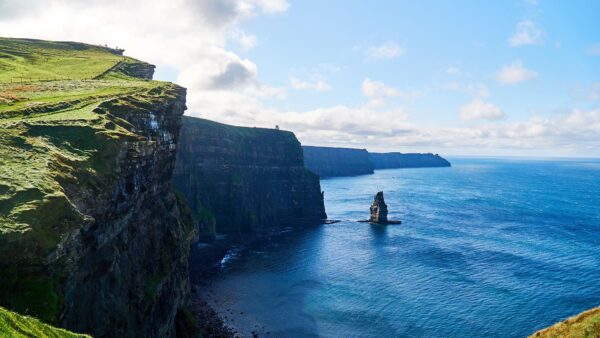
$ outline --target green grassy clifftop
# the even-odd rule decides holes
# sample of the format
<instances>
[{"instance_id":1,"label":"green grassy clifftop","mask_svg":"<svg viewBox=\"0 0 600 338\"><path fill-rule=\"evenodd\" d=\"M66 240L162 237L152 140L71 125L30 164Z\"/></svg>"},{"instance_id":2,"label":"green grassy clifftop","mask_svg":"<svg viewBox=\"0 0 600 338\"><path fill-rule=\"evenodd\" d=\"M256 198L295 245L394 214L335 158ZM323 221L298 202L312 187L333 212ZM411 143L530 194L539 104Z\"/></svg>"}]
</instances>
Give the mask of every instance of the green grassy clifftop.
<instances>
[{"instance_id":1,"label":"green grassy clifftop","mask_svg":"<svg viewBox=\"0 0 600 338\"><path fill-rule=\"evenodd\" d=\"M0 307L0 336L8 338L28 338L32 337L43 338L89 338L89 335L76 334L63 329L56 328L49 325L45 324L34 318L20 315L16 313L7 310Z\"/></svg>"},{"instance_id":2,"label":"green grassy clifftop","mask_svg":"<svg viewBox=\"0 0 600 338\"><path fill-rule=\"evenodd\" d=\"M0 39L0 152L0 261L18 264L38 264L54 248L62 234L88 221L65 195L64 184L71 184L95 186L101 185L114 174L114 163L120 143L140 139L131 123L125 120L120 112L129 109L146 109L153 104L176 98L178 88L172 84L154 81L145 81L119 73L106 72L123 59L132 64L134 60L113 54L113 50L75 43L59 43L30 40ZM8 83L12 73L26 77L44 74L73 77L84 77L90 70L111 80L61 80Z\"/></svg>"},{"instance_id":3,"label":"green grassy clifftop","mask_svg":"<svg viewBox=\"0 0 600 338\"><path fill-rule=\"evenodd\" d=\"M600 338L600 307L594 308L567 319L554 325L539 331L530 336L530 338Z\"/></svg>"},{"instance_id":4,"label":"green grassy clifftop","mask_svg":"<svg viewBox=\"0 0 600 338\"><path fill-rule=\"evenodd\" d=\"M173 336L176 310L187 299L187 246L193 234L191 224L171 189L170 183L181 117L185 108L185 89L170 83L149 80L155 66L120 55L122 51L77 43L0 38L0 306L81 332L92 332L96 336Z\"/></svg>"}]
</instances>

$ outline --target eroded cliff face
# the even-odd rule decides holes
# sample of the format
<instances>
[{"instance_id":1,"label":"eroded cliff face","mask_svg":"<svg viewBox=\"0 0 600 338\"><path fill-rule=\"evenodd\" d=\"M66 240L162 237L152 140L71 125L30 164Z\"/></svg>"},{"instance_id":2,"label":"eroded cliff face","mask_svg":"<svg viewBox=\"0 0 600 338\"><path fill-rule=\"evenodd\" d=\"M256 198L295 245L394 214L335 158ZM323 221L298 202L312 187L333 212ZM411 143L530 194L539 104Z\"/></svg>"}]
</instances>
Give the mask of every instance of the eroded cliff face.
<instances>
[{"instance_id":1,"label":"eroded cliff face","mask_svg":"<svg viewBox=\"0 0 600 338\"><path fill-rule=\"evenodd\" d=\"M110 68L108 73L99 67L93 69L103 76L103 80L59 80L24 84L0 83L0 92L15 99L0 101L0 261L0 305L18 313L30 315L52 324L98 337L175 337L175 322L188 301L189 283L188 262L189 246L196 236L191 216L184 202L173 193L172 182L181 117L185 109L185 89L169 83L139 80L131 75L150 76L152 68L129 58L120 59L99 47L72 43L59 43L13 39L2 41L17 53L29 52L34 60L37 54L51 50L47 55L58 56L56 62L74 62L72 58L59 58L62 54L79 56L77 63L57 67L57 73L68 66L74 74L81 68L81 76L87 79L90 68L100 59ZM124 61L137 69L128 74L115 66ZM35 73L37 64L24 59L20 67Z\"/></svg>"},{"instance_id":2,"label":"eroded cliff face","mask_svg":"<svg viewBox=\"0 0 600 338\"><path fill-rule=\"evenodd\" d=\"M452 165L448 161L437 154L427 153L401 153L397 152L381 153L374 153L370 152L369 155L375 169L407 168L441 167L449 167Z\"/></svg>"},{"instance_id":3,"label":"eroded cliff face","mask_svg":"<svg viewBox=\"0 0 600 338\"><path fill-rule=\"evenodd\" d=\"M130 123L137 138L119 142L114 165L117 176L106 189L82 190L79 184L65 184L67 194L80 212L93 220L88 224L62 240L55 255L66 258L66 279L60 288L64 296L60 324L77 332L90 332L96 337L174 337L176 312L188 301L189 281L187 267L188 248L193 236L189 215L172 190L171 177L175 162L176 146L181 116L185 108L185 92L180 87L172 100L150 102L137 109L119 104L109 104L106 108L108 112Z\"/></svg>"},{"instance_id":4,"label":"eroded cliff face","mask_svg":"<svg viewBox=\"0 0 600 338\"><path fill-rule=\"evenodd\" d=\"M322 178L337 176L352 176L369 174L373 174L374 168L366 149L343 148L310 146L303 146L305 164L308 169L317 174Z\"/></svg>"},{"instance_id":5,"label":"eroded cliff face","mask_svg":"<svg viewBox=\"0 0 600 338\"><path fill-rule=\"evenodd\" d=\"M302 149L294 134L290 132L271 129L236 127L190 117L184 117L181 131L177 165L174 177L175 187L185 195L201 234L208 239L219 233L238 235L257 232L274 227L298 224L317 223L326 218L322 194L318 177L304 167Z\"/></svg>"}]
</instances>

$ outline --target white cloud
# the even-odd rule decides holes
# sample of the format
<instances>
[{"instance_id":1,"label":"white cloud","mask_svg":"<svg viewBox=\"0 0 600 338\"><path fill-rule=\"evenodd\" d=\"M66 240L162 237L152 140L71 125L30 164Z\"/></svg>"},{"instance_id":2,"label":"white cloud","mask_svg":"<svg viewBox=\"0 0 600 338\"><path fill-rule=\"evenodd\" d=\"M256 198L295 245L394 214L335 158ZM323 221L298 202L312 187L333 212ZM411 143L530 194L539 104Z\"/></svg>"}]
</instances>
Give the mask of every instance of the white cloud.
<instances>
[{"instance_id":1,"label":"white cloud","mask_svg":"<svg viewBox=\"0 0 600 338\"><path fill-rule=\"evenodd\" d=\"M364 78L362 85L362 91L363 95L370 99L369 100L368 104L373 107L380 107L385 105L385 98L390 97L401 97L402 99L409 100L415 99L421 95L420 91L415 90L407 91L401 91L397 89L387 85L381 82L372 80L368 78Z\"/></svg>"},{"instance_id":2,"label":"white cloud","mask_svg":"<svg viewBox=\"0 0 600 338\"><path fill-rule=\"evenodd\" d=\"M239 46L242 51L247 51L257 46L257 39L255 35L248 34L242 30L238 29L233 29L230 35L230 39L234 41Z\"/></svg>"},{"instance_id":3,"label":"white cloud","mask_svg":"<svg viewBox=\"0 0 600 338\"><path fill-rule=\"evenodd\" d=\"M499 120L505 118L505 114L502 109L497 106L490 103L487 103L480 99L477 98L465 105L460 108L460 115L461 119L466 121L483 119L486 120Z\"/></svg>"},{"instance_id":4,"label":"white cloud","mask_svg":"<svg viewBox=\"0 0 600 338\"><path fill-rule=\"evenodd\" d=\"M600 109L587 111L574 109L562 114L549 117L533 117L525 121L507 124L494 122L490 124L451 128L426 126L416 126L405 120L394 118L394 115L384 116L377 122L377 114L373 114L373 120L360 120L361 123L373 123L371 129L364 130L360 133L355 131L347 132L342 129L336 130L314 124L308 125L303 129L295 125L287 125L282 121L282 127L300 130L297 134L302 143L310 140L309 144L337 146L352 146L383 151L431 151L447 154L529 155L550 154L554 156L567 156L571 155L600 156ZM380 121L393 121L394 126L388 129ZM379 131L377 126L381 127L384 132Z\"/></svg>"},{"instance_id":5,"label":"white cloud","mask_svg":"<svg viewBox=\"0 0 600 338\"><path fill-rule=\"evenodd\" d=\"M500 71L496 75L496 80L502 84L510 85L529 80L537 78L537 73L531 70L527 69L523 66L521 61L516 61L508 65L504 65Z\"/></svg>"},{"instance_id":6,"label":"white cloud","mask_svg":"<svg viewBox=\"0 0 600 338\"><path fill-rule=\"evenodd\" d=\"M366 49L365 54L367 61L387 60L396 58L404 54L405 50L401 46L395 42L390 41L378 46L371 46Z\"/></svg>"},{"instance_id":7,"label":"white cloud","mask_svg":"<svg viewBox=\"0 0 600 338\"><path fill-rule=\"evenodd\" d=\"M459 68L455 67L450 67L446 70L446 74L451 75L459 75L461 72Z\"/></svg>"},{"instance_id":8,"label":"white cloud","mask_svg":"<svg viewBox=\"0 0 600 338\"><path fill-rule=\"evenodd\" d=\"M256 46L256 37L243 31L239 26L244 22L259 15L272 15L286 10L289 6L286 0L171 0L167 2L156 0L86 0L82 1L56 0L50 2L41 0L0 1L0 10L11 11L0 14L0 32L10 32L11 36L59 40L69 40L123 47L126 54L157 65L159 69L172 69L175 73L175 81L188 88L188 114L226 118L231 111L241 111L260 106L260 99L267 97L284 97L285 89L269 87L258 80L258 67L250 60L241 57L227 48L230 41L238 45L242 51Z\"/></svg>"},{"instance_id":9,"label":"white cloud","mask_svg":"<svg viewBox=\"0 0 600 338\"><path fill-rule=\"evenodd\" d=\"M375 81L368 78L364 78L362 85L362 91L365 96L369 98L380 98L394 96L399 96L401 92L392 87L388 86L381 82Z\"/></svg>"},{"instance_id":10,"label":"white cloud","mask_svg":"<svg viewBox=\"0 0 600 338\"><path fill-rule=\"evenodd\" d=\"M509 44L514 47L518 46L529 45L537 45L542 43L542 32L533 21L529 20L524 20L517 23L515 32L508 40Z\"/></svg>"},{"instance_id":11,"label":"white cloud","mask_svg":"<svg viewBox=\"0 0 600 338\"><path fill-rule=\"evenodd\" d=\"M241 28L243 23L258 16L280 13L288 9L289 3L283 0L116 0L52 0L0 0L0 31L12 36L60 40L69 40L123 47L127 54L175 71L176 82L188 88L188 114L239 125L273 127L277 124L296 133L301 141L312 144L367 147L372 149L437 151L497 153L496 149L507 149L514 154L520 151L538 153L600 155L600 110L572 110L564 114L533 118L517 123L498 121L483 125L467 125L463 127L441 127L434 125L414 125L410 120L409 111L402 107L377 106L377 100L408 99L421 95L418 91L404 91L367 78L362 84L366 102L357 106L339 105L302 111L280 111L265 106L264 98L284 98L287 89L269 86L259 81L259 67L252 61L228 49L233 42L243 50L255 47L258 39ZM366 49L373 61L398 57L404 51L398 44L392 42ZM482 100L490 94L486 86L477 84L459 84L453 89L469 93L484 107L499 108ZM506 66L508 70L515 68L518 76L501 76L505 83L514 83L536 76L519 64ZM314 84L320 79L296 75L298 80ZM598 98L597 93L591 91L589 98ZM485 116L498 116L497 112Z\"/></svg>"},{"instance_id":12,"label":"white cloud","mask_svg":"<svg viewBox=\"0 0 600 338\"><path fill-rule=\"evenodd\" d=\"M367 120L359 111L345 106L311 112L311 123L304 122L289 124L284 121L279 124L284 128L295 130L301 142L314 145L351 146L383 151L431 151L449 154L539 155L564 156L573 155L600 156L600 109L588 111L575 109L548 117L535 116L525 121L513 123L494 123L461 127L416 126L402 118L402 113L395 115L392 111L382 115L371 113L371 118ZM359 120L353 126L336 124L335 128L348 128L352 131L347 132L343 129L335 129L327 126L330 121L314 118L321 115L332 116L346 109L351 109L343 115L350 121L356 116ZM298 113L297 119L302 120L303 113Z\"/></svg>"},{"instance_id":13,"label":"white cloud","mask_svg":"<svg viewBox=\"0 0 600 338\"><path fill-rule=\"evenodd\" d=\"M290 81L292 88L300 90L305 90L310 89L318 91L327 91L331 90L331 86L326 81L322 79L318 79L314 81L310 82L311 81L303 81L298 79L294 77L293 76L290 80Z\"/></svg>"}]
</instances>

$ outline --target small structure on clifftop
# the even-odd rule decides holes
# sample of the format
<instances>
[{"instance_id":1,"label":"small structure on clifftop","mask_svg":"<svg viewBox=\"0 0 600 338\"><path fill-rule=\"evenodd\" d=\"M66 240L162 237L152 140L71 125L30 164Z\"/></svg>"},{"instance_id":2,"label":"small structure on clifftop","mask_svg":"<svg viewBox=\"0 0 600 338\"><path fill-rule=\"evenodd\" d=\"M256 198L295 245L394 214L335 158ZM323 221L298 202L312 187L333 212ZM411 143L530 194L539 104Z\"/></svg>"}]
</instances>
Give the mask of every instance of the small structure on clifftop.
<instances>
[{"instance_id":1,"label":"small structure on clifftop","mask_svg":"<svg viewBox=\"0 0 600 338\"><path fill-rule=\"evenodd\" d=\"M381 191L376 194L373 202L370 208L370 220L362 220L358 222L368 222L374 224L379 224L383 225L392 224L400 224L402 221L392 220L388 220L387 216L388 212L387 206L384 200L383 191Z\"/></svg>"},{"instance_id":2,"label":"small structure on clifftop","mask_svg":"<svg viewBox=\"0 0 600 338\"><path fill-rule=\"evenodd\" d=\"M370 223L378 223L383 224L388 222L387 218L388 210L384 200L383 191L379 191L375 196L374 201L370 208Z\"/></svg>"}]
</instances>

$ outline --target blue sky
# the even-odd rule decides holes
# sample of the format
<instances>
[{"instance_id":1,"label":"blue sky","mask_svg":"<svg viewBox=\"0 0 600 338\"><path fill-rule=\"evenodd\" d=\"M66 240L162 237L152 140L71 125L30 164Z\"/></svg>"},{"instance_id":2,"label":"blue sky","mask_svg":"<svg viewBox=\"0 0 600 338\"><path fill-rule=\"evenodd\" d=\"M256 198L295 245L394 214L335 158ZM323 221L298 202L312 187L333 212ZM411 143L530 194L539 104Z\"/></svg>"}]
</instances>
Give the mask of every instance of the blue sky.
<instances>
[{"instance_id":1,"label":"blue sky","mask_svg":"<svg viewBox=\"0 0 600 338\"><path fill-rule=\"evenodd\" d=\"M172 0L167 2L158 0L52 0L0 0L0 35L60 40L70 40L124 47L127 54L157 65L156 78L176 82L188 88L187 114L242 126L280 127L294 132L303 144L357 147L380 151L433 152L449 155L600 156L600 1L515 0L511 1L414 1Z\"/></svg>"},{"instance_id":2,"label":"blue sky","mask_svg":"<svg viewBox=\"0 0 600 338\"><path fill-rule=\"evenodd\" d=\"M415 122L457 126L463 124L458 114L460 106L470 100L473 95L447 88L449 83L475 84L487 87L489 94L486 100L498 105L505 113L507 122L524 120L535 114L547 115L576 106L583 108L598 106L593 102L578 102L576 92L587 88L600 79L600 56L589 54L588 49L600 40L600 1L551 2L505 1L372 1L368 2L328 1L291 1L289 10L282 14L252 21L244 25L245 29L260 38L257 47L247 52L239 51L259 65L259 79L274 86L287 86L291 76L310 82L310 72L320 74L332 88L328 91L304 90L289 91L285 100L274 100L270 103L283 110L309 110L341 103L355 105L362 103L361 86L363 79L369 78L404 91L419 91L421 96L412 100L397 98L391 102L406 106ZM536 78L511 85L502 84L495 80L497 72L504 66L516 61L537 74ZM529 45L511 46L508 39L516 33L518 23L530 20L541 32L538 41ZM365 60L365 49L392 42L398 44L403 51L398 57L379 60ZM448 74L449 68L456 68L457 74Z\"/></svg>"}]
</instances>

